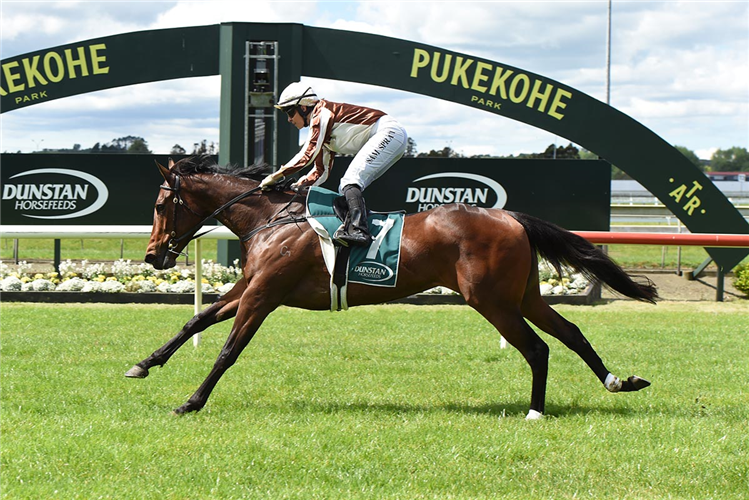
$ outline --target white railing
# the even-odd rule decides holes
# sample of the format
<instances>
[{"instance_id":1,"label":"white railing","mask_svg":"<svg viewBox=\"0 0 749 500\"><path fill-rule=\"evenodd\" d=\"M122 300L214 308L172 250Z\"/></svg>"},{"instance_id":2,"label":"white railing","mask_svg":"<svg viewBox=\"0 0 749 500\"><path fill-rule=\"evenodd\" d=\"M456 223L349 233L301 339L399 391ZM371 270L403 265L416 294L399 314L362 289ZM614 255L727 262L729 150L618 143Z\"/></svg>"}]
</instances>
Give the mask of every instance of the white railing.
<instances>
[{"instance_id":1,"label":"white railing","mask_svg":"<svg viewBox=\"0 0 749 500\"><path fill-rule=\"evenodd\" d=\"M83 238L88 239L96 239L117 238L130 239L149 238L152 230L152 225L96 225L74 226L52 225L2 225L0 229L0 238L16 239L33 238L53 238L64 239L68 238L75 239ZM219 239L237 239L237 237L224 226L220 226L202 238Z\"/></svg>"}]
</instances>

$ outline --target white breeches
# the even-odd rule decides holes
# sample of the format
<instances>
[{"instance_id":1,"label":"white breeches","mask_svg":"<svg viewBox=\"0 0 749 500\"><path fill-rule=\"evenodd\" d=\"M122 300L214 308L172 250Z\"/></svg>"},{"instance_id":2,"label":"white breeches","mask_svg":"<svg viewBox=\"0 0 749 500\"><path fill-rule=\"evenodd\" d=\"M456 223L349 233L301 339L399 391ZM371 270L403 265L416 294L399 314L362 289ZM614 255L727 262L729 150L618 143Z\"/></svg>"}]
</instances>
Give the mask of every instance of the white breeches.
<instances>
[{"instance_id":1,"label":"white breeches","mask_svg":"<svg viewBox=\"0 0 749 500\"><path fill-rule=\"evenodd\" d=\"M402 157L406 150L407 144L407 132L395 119L386 115L379 119L374 133L355 156L340 181L339 188L340 194L345 186L353 184L359 185L363 191L375 180L385 173L388 169Z\"/></svg>"}]
</instances>

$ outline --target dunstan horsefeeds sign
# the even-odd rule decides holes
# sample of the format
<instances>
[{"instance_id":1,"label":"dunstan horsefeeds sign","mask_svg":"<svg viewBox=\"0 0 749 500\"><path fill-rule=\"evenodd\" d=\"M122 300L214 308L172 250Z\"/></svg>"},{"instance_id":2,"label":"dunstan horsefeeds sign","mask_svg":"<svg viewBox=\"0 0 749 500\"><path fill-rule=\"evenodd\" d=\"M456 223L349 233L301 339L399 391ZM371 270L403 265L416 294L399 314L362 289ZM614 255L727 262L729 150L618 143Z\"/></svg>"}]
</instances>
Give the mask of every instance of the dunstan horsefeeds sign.
<instances>
[{"instance_id":1,"label":"dunstan horsefeeds sign","mask_svg":"<svg viewBox=\"0 0 749 500\"><path fill-rule=\"evenodd\" d=\"M418 203L415 211L420 212L434 208L440 205L454 202L496 208L503 208L507 201L507 194L502 185L489 177L466 172L443 172L422 176L413 180L414 184L433 179L448 179L464 183L467 181L478 186L452 187L408 187L405 204Z\"/></svg>"},{"instance_id":2,"label":"dunstan horsefeeds sign","mask_svg":"<svg viewBox=\"0 0 749 500\"><path fill-rule=\"evenodd\" d=\"M222 95L244 92L244 43L254 40L278 40L278 77L280 86L303 76L371 84L412 92L466 105L538 127L582 146L626 172L662 201L693 233L749 234L749 224L708 178L681 153L650 130L623 113L569 86L515 67L419 43L383 36L281 23L226 23L219 25L136 32L80 42L3 59L0 86L0 113L63 97L121 86L179 78L222 74ZM749 251L741 248L708 248L708 252L723 269L733 268ZM37 201L77 202L82 191L42 187ZM24 196L25 191L9 189L8 197ZM222 137L236 137L231 130L226 132L222 117ZM423 196L436 200L437 191L430 191ZM237 112L222 106L222 115ZM3 177L3 183L23 184Z\"/></svg>"},{"instance_id":3,"label":"dunstan horsefeeds sign","mask_svg":"<svg viewBox=\"0 0 749 500\"><path fill-rule=\"evenodd\" d=\"M14 210L26 217L41 219L69 219L86 216L95 212L105 205L109 194L106 184L94 175L75 170L52 168L37 169L12 175L9 179L16 183L4 183L2 187L2 201L9 200L14 202ZM37 177L41 179L37 182L33 182ZM59 178L59 183L53 180Z\"/></svg>"}]
</instances>

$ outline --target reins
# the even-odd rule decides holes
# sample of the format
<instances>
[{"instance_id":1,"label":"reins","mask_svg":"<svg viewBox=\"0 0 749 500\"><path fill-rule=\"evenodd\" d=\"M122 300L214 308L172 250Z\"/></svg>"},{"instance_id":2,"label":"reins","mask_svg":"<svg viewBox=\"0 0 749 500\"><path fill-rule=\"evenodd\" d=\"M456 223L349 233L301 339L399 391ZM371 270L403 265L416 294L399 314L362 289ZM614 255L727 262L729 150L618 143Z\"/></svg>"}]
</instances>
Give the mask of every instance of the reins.
<instances>
[{"instance_id":1,"label":"reins","mask_svg":"<svg viewBox=\"0 0 749 500\"><path fill-rule=\"evenodd\" d=\"M299 197L299 193L295 192L294 196L289 200L290 201L268 219L268 223L254 229L248 234L240 239L240 241L244 242L248 241L257 234L263 230L269 228L281 225L302 222L307 220L306 216L297 217L297 215L292 213L288 210L292 203ZM288 217L274 220L273 219L285 211L288 213Z\"/></svg>"},{"instance_id":2,"label":"reins","mask_svg":"<svg viewBox=\"0 0 749 500\"><path fill-rule=\"evenodd\" d=\"M242 237L240 241L245 242L249 241L253 237L260 232L266 229L278 226L306 221L306 217L295 218L292 214L292 216L282 219L277 220L256 228L251 231L246 236Z\"/></svg>"}]
</instances>

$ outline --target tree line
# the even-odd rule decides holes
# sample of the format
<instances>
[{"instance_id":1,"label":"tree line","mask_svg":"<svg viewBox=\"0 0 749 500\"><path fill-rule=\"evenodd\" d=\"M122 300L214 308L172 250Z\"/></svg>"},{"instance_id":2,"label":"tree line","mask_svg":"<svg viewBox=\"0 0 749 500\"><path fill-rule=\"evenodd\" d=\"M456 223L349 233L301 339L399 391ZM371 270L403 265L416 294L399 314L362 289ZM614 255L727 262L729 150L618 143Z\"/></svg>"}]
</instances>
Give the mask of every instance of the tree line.
<instances>
[{"instance_id":1,"label":"tree line","mask_svg":"<svg viewBox=\"0 0 749 500\"><path fill-rule=\"evenodd\" d=\"M72 148L68 149L67 148L59 149L46 148L40 151L35 151L35 153L102 153L106 154L110 153L115 154L153 154L144 138L136 136L127 136L114 139L107 143L103 144L98 142L90 148L82 148L80 144L74 144ZM218 146L213 142L209 142L205 139L200 142L194 143L191 153L179 144L174 145L169 152L169 154L179 155L186 154L217 154L218 150Z\"/></svg>"},{"instance_id":2,"label":"tree line","mask_svg":"<svg viewBox=\"0 0 749 500\"><path fill-rule=\"evenodd\" d=\"M416 151L416 144L413 142L413 148L408 148L405 156L443 158L495 158L528 159L599 159L597 155L584 149L580 149L570 143L566 146L551 144L542 152L536 153L503 156L481 155L474 155L467 157L447 146L440 150L431 150L426 153L409 154L409 151ZM703 172L749 172L749 152L746 148L734 147L715 151L709 160L702 160L691 150L683 146L678 145L674 147ZM629 175L612 165L612 179L628 179Z\"/></svg>"},{"instance_id":3,"label":"tree line","mask_svg":"<svg viewBox=\"0 0 749 500\"><path fill-rule=\"evenodd\" d=\"M438 150L431 150L427 152L418 152L417 143L413 138L409 138L404 156L422 158L499 158L522 159L595 159L599 157L591 152L577 147L571 143L565 146L550 144L543 152L505 156L479 155L465 156L448 146ZM749 172L749 152L746 148L734 147L715 151L709 160L702 160L690 149L678 145L674 147L703 172ZM91 148L83 149L80 144L74 144L72 149L43 149L40 153L101 153L134 154L152 154L145 139L137 136L124 136L103 144L97 143ZM172 147L168 154L180 155L187 154L218 154L218 145L205 139L199 142L193 143L191 152L177 143ZM612 179L628 179L629 175L612 165Z\"/></svg>"}]
</instances>

